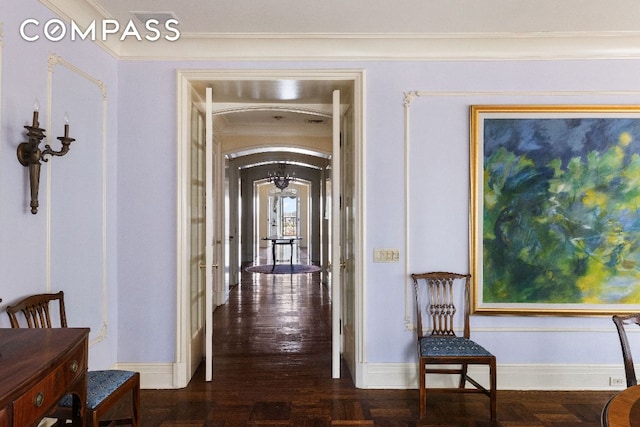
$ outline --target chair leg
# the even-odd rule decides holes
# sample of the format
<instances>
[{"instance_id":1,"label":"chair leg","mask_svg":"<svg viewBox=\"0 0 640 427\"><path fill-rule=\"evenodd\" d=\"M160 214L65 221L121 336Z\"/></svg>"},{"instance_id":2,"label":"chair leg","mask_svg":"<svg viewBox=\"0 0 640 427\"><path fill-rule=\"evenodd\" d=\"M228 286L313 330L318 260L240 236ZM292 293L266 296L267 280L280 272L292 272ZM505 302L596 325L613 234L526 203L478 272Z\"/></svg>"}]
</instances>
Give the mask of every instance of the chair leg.
<instances>
[{"instance_id":1,"label":"chair leg","mask_svg":"<svg viewBox=\"0 0 640 427\"><path fill-rule=\"evenodd\" d=\"M497 374L496 373L496 362L495 358L491 361L490 365L490 411L491 421L495 422L497 418L496 397Z\"/></svg>"},{"instance_id":2,"label":"chair leg","mask_svg":"<svg viewBox=\"0 0 640 427\"><path fill-rule=\"evenodd\" d=\"M459 388L465 388L467 376L468 366L467 364L462 364L461 369L461 374L459 384Z\"/></svg>"},{"instance_id":3,"label":"chair leg","mask_svg":"<svg viewBox=\"0 0 640 427\"><path fill-rule=\"evenodd\" d=\"M131 422L132 427L139 427L140 409L140 394L139 373L136 373L136 384L132 390L132 406L131 410L132 424Z\"/></svg>"},{"instance_id":4,"label":"chair leg","mask_svg":"<svg viewBox=\"0 0 640 427\"><path fill-rule=\"evenodd\" d=\"M100 426L97 411L87 411L87 419L88 417L87 427L98 427Z\"/></svg>"},{"instance_id":5,"label":"chair leg","mask_svg":"<svg viewBox=\"0 0 640 427\"><path fill-rule=\"evenodd\" d=\"M426 417L426 367L424 361L420 360L419 373L420 376L419 381L419 395L420 403L419 401L420 415L421 420Z\"/></svg>"}]
</instances>

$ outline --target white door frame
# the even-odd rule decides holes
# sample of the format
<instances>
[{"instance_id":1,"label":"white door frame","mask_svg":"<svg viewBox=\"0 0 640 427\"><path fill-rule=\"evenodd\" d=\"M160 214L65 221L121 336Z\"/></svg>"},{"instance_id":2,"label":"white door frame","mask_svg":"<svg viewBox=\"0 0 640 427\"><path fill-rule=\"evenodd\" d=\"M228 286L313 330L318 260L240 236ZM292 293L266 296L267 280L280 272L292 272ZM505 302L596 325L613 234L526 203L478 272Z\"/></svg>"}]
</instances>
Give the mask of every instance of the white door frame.
<instances>
[{"instance_id":1,"label":"white door frame","mask_svg":"<svg viewBox=\"0 0 640 427\"><path fill-rule=\"evenodd\" d=\"M332 316L332 378L340 378L340 361L343 350L342 329L342 258L342 225L341 206L342 195L341 184L342 180L341 175L341 103L339 90L334 90L332 96L333 103L332 114L332 138L333 148L331 168L331 188L332 192L331 225L331 280Z\"/></svg>"},{"instance_id":2,"label":"white door frame","mask_svg":"<svg viewBox=\"0 0 640 427\"><path fill-rule=\"evenodd\" d=\"M364 329L366 312L364 304L365 298L364 256L365 240L364 228L365 206L363 201L364 189L364 70L178 70L177 76L177 228L176 326L176 358L173 368L173 387L178 388L185 387L191 378L191 373L187 371L189 352L187 346L190 337L189 312L189 272L186 246L189 236L188 202L187 198L190 178L188 174L189 148L188 129L189 123L186 117L191 105L190 93L193 82L223 80L323 80L328 81L349 80L354 82L353 100L355 110L354 119L356 170L355 190L357 207L361 213L356 220L355 229L357 246L355 250L355 287L356 291L354 300L356 317L354 322L356 331L355 352L358 369L352 373L357 387L367 387L362 383L365 357L364 350Z\"/></svg>"}]
</instances>

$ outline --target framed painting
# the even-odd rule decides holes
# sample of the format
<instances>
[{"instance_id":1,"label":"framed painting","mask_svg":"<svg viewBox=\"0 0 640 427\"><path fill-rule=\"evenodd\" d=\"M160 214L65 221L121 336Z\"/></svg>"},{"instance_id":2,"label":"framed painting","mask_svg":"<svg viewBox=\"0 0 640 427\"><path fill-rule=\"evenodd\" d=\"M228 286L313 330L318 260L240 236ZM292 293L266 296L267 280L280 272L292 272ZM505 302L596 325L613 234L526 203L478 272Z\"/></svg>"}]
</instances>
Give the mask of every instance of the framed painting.
<instances>
[{"instance_id":1,"label":"framed painting","mask_svg":"<svg viewBox=\"0 0 640 427\"><path fill-rule=\"evenodd\" d=\"M571 315L600 315L640 311L640 106L522 106L478 105L470 109L471 215L471 263L474 312L492 314Z\"/></svg>"}]
</instances>

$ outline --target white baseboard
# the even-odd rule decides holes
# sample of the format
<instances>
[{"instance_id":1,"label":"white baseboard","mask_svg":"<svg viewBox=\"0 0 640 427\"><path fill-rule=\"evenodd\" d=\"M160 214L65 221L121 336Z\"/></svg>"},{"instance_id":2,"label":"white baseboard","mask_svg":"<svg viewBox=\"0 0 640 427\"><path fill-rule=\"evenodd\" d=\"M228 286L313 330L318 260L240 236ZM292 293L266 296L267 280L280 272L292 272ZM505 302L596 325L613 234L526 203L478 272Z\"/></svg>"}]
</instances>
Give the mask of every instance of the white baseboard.
<instances>
[{"instance_id":1,"label":"white baseboard","mask_svg":"<svg viewBox=\"0 0 640 427\"><path fill-rule=\"evenodd\" d=\"M620 390L626 387L624 371L622 365L538 364L497 364L497 388L503 390ZM418 389L418 375L417 364L364 364L362 370L364 377L360 383L363 388L376 389ZM428 378L428 383L437 386L455 386L455 377L443 375L433 375ZM480 366L471 366L468 371L473 377L483 384L488 384L488 369Z\"/></svg>"},{"instance_id":2,"label":"white baseboard","mask_svg":"<svg viewBox=\"0 0 640 427\"><path fill-rule=\"evenodd\" d=\"M623 365L540 364L497 364L497 384L499 390L591 390L595 391L620 390L626 387ZM361 376L358 381L359 387L369 389L417 389L417 364L411 363L360 364L358 371ZM147 364L124 363L117 365L117 368L141 372L141 389L168 389L181 388L182 381L176 378L177 365L171 363ZM455 386L455 377L443 375L429 376L428 383L437 386ZM488 371L486 367L470 366L469 373L480 382L484 384L488 383ZM612 378L619 382L612 384Z\"/></svg>"},{"instance_id":3,"label":"white baseboard","mask_svg":"<svg viewBox=\"0 0 640 427\"><path fill-rule=\"evenodd\" d=\"M121 369L139 372L140 374L141 389L171 389L182 388L178 384L176 377L177 373L176 364L172 363L120 363L116 365L115 369Z\"/></svg>"}]
</instances>

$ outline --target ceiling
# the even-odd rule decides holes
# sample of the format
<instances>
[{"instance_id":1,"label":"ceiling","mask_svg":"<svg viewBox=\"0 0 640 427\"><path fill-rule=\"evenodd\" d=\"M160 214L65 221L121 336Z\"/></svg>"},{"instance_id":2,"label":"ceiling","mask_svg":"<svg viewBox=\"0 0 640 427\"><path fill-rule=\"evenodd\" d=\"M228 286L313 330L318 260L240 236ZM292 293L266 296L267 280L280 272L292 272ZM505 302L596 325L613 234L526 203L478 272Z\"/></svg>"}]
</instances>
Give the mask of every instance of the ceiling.
<instances>
[{"instance_id":1,"label":"ceiling","mask_svg":"<svg viewBox=\"0 0 640 427\"><path fill-rule=\"evenodd\" d=\"M499 33L611 31L637 31L640 8L636 0L615 0L607 2L600 0L355 0L325 0L321 2L304 0L255 0L249 1L227 0L204 1L192 0L85 0L109 15L123 22L131 17L134 12L172 12L179 21L183 34L228 33L269 33L276 34L291 33L310 34L333 33L369 34L472 33Z\"/></svg>"},{"instance_id":2,"label":"ceiling","mask_svg":"<svg viewBox=\"0 0 640 427\"><path fill-rule=\"evenodd\" d=\"M203 100L205 96L205 89L211 86L215 113L219 116L218 125L222 133L234 135L297 135L329 137L332 133L332 92L337 89L349 95L353 92L352 81L340 80L255 78L250 80L222 80L205 79L193 81L192 86Z\"/></svg>"},{"instance_id":3,"label":"ceiling","mask_svg":"<svg viewBox=\"0 0 640 427\"><path fill-rule=\"evenodd\" d=\"M154 18L161 22L169 18L177 19L180 37L177 41L141 42L132 37L122 39L117 36L97 43L120 60L274 60L319 61L394 60L470 60L640 58L640 0L416 0L324 0L320 2L303 0L39 0L60 16L85 28L93 21L115 19L122 25L132 21L144 36L146 18ZM196 81L194 87L204 100L204 87L213 86L214 100L223 130L231 134L286 134L331 135L331 93L333 89L349 90L350 82L311 80L247 80ZM251 111L238 112L240 106Z\"/></svg>"}]
</instances>

